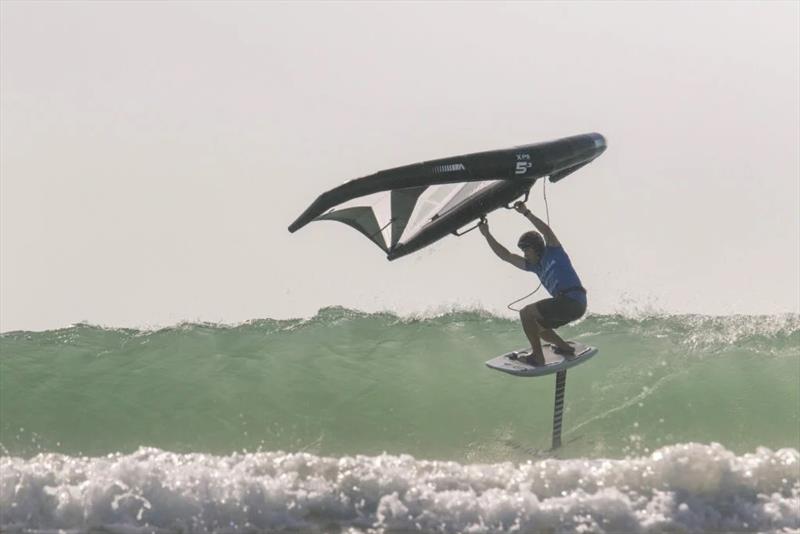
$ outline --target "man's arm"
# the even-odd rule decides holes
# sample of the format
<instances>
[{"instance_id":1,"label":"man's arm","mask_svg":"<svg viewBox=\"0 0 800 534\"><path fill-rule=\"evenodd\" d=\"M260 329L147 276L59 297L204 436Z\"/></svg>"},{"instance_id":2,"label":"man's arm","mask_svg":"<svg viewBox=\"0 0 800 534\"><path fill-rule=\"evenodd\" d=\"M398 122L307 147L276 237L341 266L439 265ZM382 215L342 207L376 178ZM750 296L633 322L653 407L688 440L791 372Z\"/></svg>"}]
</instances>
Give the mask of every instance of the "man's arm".
<instances>
[{"instance_id":1,"label":"man's arm","mask_svg":"<svg viewBox=\"0 0 800 534\"><path fill-rule=\"evenodd\" d=\"M484 219L479 225L479 229L482 235L486 238L487 242L494 253L501 259L511 264L520 269L525 270L526 266L526 260L521 256L511 253L494 238L489 231L488 224Z\"/></svg>"},{"instance_id":2,"label":"man's arm","mask_svg":"<svg viewBox=\"0 0 800 534\"><path fill-rule=\"evenodd\" d=\"M560 247L561 245L551 228L543 221L537 217L528 209L524 203L520 201L514 204L514 209L515 209L526 217L543 236L545 240L546 246L556 247Z\"/></svg>"}]
</instances>

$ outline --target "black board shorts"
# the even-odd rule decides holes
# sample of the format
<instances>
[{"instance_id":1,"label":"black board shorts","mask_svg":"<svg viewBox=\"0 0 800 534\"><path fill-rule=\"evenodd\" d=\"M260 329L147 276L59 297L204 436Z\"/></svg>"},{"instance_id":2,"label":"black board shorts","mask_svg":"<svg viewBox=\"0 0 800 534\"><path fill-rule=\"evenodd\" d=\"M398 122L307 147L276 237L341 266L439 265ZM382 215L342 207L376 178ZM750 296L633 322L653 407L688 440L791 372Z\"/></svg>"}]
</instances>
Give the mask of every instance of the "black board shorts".
<instances>
[{"instance_id":1,"label":"black board shorts","mask_svg":"<svg viewBox=\"0 0 800 534\"><path fill-rule=\"evenodd\" d=\"M536 308L541 318L538 321L541 326L547 329L554 329L576 320L583 316L586 310L586 304L565 296L558 296L539 301L535 303Z\"/></svg>"}]
</instances>

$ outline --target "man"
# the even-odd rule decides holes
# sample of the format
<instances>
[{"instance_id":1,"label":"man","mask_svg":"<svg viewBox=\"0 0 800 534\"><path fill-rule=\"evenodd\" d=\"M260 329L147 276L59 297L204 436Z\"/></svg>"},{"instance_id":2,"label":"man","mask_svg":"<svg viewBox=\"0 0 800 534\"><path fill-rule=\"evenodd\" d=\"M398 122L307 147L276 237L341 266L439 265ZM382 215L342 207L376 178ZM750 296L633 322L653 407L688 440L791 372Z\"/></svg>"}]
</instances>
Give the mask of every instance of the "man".
<instances>
[{"instance_id":1,"label":"man","mask_svg":"<svg viewBox=\"0 0 800 534\"><path fill-rule=\"evenodd\" d=\"M489 231L488 224L484 219L478 226L491 248L498 257L520 269L533 272L538 276L542 284L553 297L528 305L520 310L520 317L525 335L531 344L531 354L520 360L532 365L545 365L541 342L542 339L553 344L555 351L568 357L574 356L574 347L557 335L554 329L576 320L585 314L587 303L586 294L568 256L556 236L548 225L531 213L523 202L516 202L514 209L525 216L539 232L533 231L526 232L519 238L518 245L524 256L511 253L496 241Z\"/></svg>"}]
</instances>

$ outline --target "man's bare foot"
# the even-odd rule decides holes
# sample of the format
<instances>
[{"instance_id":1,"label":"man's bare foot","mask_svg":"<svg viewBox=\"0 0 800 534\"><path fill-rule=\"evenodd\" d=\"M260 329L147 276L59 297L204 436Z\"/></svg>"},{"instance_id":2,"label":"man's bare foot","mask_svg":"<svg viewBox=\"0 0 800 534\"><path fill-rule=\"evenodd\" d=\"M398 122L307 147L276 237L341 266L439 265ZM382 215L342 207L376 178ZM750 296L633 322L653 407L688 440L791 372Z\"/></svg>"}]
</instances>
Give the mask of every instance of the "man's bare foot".
<instances>
[{"instance_id":1,"label":"man's bare foot","mask_svg":"<svg viewBox=\"0 0 800 534\"><path fill-rule=\"evenodd\" d=\"M537 359L533 354L529 354L524 356L519 357L518 360L529 365L536 366L544 366L546 362L545 361L543 356Z\"/></svg>"},{"instance_id":2,"label":"man's bare foot","mask_svg":"<svg viewBox=\"0 0 800 534\"><path fill-rule=\"evenodd\" d=\"M553 351L557 354L567 357L567 358L575 356L575 347L571 345L567 344L566 346L553 345Z\"/></svg>"}]
</instances>

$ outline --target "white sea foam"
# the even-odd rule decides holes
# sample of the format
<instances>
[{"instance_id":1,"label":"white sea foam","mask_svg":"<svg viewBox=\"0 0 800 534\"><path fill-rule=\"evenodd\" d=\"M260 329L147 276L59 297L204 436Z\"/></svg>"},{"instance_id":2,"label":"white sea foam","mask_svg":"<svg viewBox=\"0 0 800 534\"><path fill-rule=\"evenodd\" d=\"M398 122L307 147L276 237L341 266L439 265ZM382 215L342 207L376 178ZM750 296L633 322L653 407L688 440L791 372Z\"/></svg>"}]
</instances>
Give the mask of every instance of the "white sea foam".
<instances>
[{"instance_id":1,"label":"white sea foam","mask_svg":"<svg viewBox=\"0 0 800 534\"><path fill-rule=\"evenodd\" d=\"M82 531L98 527L122 532L179 531L189 532L275 530L378 532L404 531L447 532L696 532L714 530L800 532L800 455L796 449L766 450L738 456L718 444L683 444L661 448L649 456L619 460L550 459L522 464L472 464L417 460L408 455L330 458L301 453L263 452L217 456L206 454L179 454L144 448L134 453L92 458L45 454L28 459L4 457L0 460L0 528L40 531L67 530Z\"/></svg>"}]
</instances>

